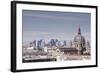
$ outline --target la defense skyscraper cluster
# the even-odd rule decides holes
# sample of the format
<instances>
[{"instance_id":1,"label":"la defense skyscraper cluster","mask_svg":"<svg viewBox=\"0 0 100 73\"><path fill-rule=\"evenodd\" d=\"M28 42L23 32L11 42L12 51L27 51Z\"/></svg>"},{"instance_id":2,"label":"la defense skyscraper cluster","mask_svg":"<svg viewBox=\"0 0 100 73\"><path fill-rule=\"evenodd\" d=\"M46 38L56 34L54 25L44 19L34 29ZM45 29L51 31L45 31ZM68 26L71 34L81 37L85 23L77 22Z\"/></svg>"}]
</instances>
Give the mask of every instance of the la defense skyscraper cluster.
<instances>
[{"instance_id":1,"label":"la defense skyscraper cluster","mask_svg":"<svg viewBox=\"0 0 100 73\"><path fill-rule=\"evenodd\" d=\"M27 45L29 46L23 46L23 62L33 62L31 61L35 62L35 61L37 62L38 60L45 61L60 61L65 60L63 61L72 60L82 60L84 59L89 60L91 57L91 48L90 41L86 40L84 36L82 34L81 29L79 26L78 29L77 34L74 38L70 43L70 46L67 45L66 40L62 41L60 41L57 39L51 39L47 44L44 39L37 40L33 40L33 42L31 42Z\"/></svg>"}]
</instances>

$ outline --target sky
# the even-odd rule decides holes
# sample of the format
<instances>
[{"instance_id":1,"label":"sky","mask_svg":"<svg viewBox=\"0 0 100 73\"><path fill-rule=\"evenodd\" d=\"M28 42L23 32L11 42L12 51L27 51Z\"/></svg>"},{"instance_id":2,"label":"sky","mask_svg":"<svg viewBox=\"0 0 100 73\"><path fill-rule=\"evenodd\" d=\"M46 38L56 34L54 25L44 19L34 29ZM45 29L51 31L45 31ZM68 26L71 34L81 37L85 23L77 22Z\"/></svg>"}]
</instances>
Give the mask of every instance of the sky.
<instances>
[{"instance_id":1,"label":"sky","mask_svg":"<svg viewBox=\"0 0 100 73\"><path fill-rule=\"evenodd\" d=\"M31 10L23 10L22 13L22 23L23 29L22 27L23 35L23 43L28 43L34 40L44 39L45 41L49 41L51 39L56 39L61 40L72 41L77 34L79 26L80 26L81 32L85 39L90 41L91 25L91 14L89 13L84 13L80 12L82 13L76 12L67 12L51 11L47 11Z\"/></svg>"}]
</instances>

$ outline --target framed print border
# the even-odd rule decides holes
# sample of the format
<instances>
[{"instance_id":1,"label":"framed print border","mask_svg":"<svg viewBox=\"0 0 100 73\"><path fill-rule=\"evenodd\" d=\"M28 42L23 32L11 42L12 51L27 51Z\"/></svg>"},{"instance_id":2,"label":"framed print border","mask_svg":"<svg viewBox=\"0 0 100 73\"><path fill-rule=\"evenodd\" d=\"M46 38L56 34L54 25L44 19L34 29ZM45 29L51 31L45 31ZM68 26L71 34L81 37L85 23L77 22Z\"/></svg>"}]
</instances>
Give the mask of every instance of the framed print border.
<instances>
[{"instance_id":1,"label":"framed print border","mask_svg":"<svg viewBox=\"0 0 100 73\"><path fill-rule=\"evenodd\" d=\"M99 66L98 65L98 46L97 48L98 44L97 42L98 38L97 36L98 34L98 28L97 30L98 26L97 27L98 23L98 7L97 6L85 5L81 5L69 4L65 4L51 3L36 2L19 1L12 1L11 4L11 71L14 72L30 71L34 71L47 70L63 69L67 69L80 68L95 67ZM17 45L17 4L21 4L34 5L38 5L51 6L66 7L74 7L87 8L91 8L92 10L92 8L96 10L95 13L96 11L95 15L96 13L95 17L96 15L95 20L95 25L96 23L95 28L96 26L95 31L95 41L96 39L95 46L96 44L95 49L95 65L89 65L77 66L63 67L59 67L45 68L30 69L22 69L18 70L17 67L17 49L16 51L17 47L16 49Z\"/></svg>"}]
</instances>

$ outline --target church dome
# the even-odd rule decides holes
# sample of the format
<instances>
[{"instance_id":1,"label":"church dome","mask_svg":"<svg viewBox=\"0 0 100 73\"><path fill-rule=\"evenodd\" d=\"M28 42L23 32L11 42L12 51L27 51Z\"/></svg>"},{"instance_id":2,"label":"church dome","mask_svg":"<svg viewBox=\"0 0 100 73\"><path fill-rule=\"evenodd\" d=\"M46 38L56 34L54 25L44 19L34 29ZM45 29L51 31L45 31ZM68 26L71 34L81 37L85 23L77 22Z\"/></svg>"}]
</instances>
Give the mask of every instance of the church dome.
<instances>
[{"instance_id":1,"label":"church dome","mask_svg":"<svg viewBox=\"0 0 100 73\"><path fill-rule=\"evenodd\" d=\"M81 35L81 31L79 26L78 31L77 35L74 37L74 43L85 44L85 38Z\"/></svg>"},{"instance_id":2,"label":"church dome","mask_svg":"<svg viewBox=\"0 0 100 73\"><path fill-rule=\"evenodd\" d=\"M74 42L82 44L82 43L85 44L85 38L81 35L76 35L74 38Z\"/></svg>"},{"instance_id":3,"label":"church dome","mask_svg":"<svg viewBox=\"0 0 100 73\"><path fill-rule=\"evenodd\" d=\"M81 34L81 30L79 26L78 31L77 35L74 37L74 45L77 50L78 50L78 54L83 54L83 52L85 49L85 39Z\"/></svg>"}]
</instances>

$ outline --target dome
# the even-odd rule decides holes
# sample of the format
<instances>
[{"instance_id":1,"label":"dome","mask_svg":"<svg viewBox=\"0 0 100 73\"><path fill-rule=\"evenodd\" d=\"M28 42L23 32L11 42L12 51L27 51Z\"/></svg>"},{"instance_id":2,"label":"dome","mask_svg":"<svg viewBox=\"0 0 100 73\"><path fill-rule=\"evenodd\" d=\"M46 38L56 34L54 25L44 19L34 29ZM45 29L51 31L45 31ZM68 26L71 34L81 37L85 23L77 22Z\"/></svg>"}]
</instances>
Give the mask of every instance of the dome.
<instances>
[{"instance_id":1,"label":"dome","mask_svg":"<svg viewBox=\"0 0 100 73\"><path fill-rule=\"evenodd\" d=\"M85 44L85 39L81 34L81 30L79 26L78 31L77 35L74 37L74 43Z\"/></svg>"},{"instance_id":2,"label":"dome","mask_svg":"<svg viewBox=\"0 0 100 73\"><path fill-rule=\"evenodd\" d=\"M85 38L81 35L76 35L74 38L74 43L86 44L85 43Z\"/></svg>"},{"instance_id":3,"label":"dome","mask_svg":"<svg viewBox=\"0 0 100 73\"><path fill-rule=\"evenodd\" d=\"M77 35L74 37L74 45L77 50L78 48L78 54L83 54L83 52L85 49L85 39L81 34L81 30L79 26L78 31Z\"/></svg>"}]
</instances>

